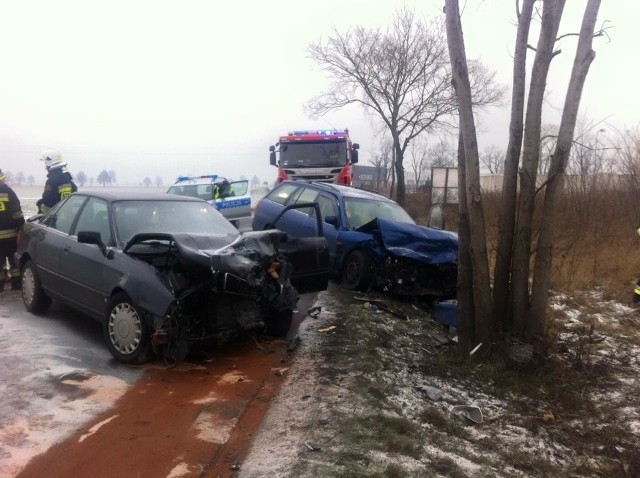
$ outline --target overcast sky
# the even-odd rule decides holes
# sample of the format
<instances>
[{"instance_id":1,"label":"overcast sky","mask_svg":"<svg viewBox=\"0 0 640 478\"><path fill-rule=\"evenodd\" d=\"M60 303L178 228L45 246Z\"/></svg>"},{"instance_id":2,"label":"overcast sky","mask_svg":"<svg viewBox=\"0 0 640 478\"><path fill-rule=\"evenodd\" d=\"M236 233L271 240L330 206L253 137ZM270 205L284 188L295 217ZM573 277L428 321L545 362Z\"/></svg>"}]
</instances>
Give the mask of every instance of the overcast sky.
<instances>
[{"instance_id":1,"label":"overcast sky","mask_svg":"<svg viewBox=\"0 0 640 478\"><path fill-rule=\"evenodd\" d=\"M356 106L313 120L305 116L302 105L328 85L327 77L307 56L307 44L332 34L334 27L342 32L354 26L384 27L390 23L394 11L406 4L425 18L442 14L443 0L400 1L328 0L315 3L281 0L220 2L209 0L168 1L162 0L56 1L0 0L0 168L44 179L45 173L39 158L42 149L59 148L73 173L83 170L88 176L97 176L101 169L114 170L119 184L140 183L145 176L161 176L167 185L181 174L222 174L233 178L256 175L271 183L277 172L268 162L268 146L289 129L320 127L349 128L353 140L361 144L361 162L366 164L377 147L376 124ZM598 21L610 20L609 39L596 39L594 45L597 55L587 79L582 109L592 121L607 120L606 129L637 126L640 107L638 53L640 2L633 0L603 0ZM497 71L501 82L510 83L515 30L513 1L468 0L462 20L469 57L480 58ZM550 77L547 115L543 121L557 124L577 39L571 36L562 42L563 54L554 60ZM505 149L509 105L483 113L480 150L491 144ZM585 0L568 0L561 33L578 32Z\"/></svg>"}]
</instances>

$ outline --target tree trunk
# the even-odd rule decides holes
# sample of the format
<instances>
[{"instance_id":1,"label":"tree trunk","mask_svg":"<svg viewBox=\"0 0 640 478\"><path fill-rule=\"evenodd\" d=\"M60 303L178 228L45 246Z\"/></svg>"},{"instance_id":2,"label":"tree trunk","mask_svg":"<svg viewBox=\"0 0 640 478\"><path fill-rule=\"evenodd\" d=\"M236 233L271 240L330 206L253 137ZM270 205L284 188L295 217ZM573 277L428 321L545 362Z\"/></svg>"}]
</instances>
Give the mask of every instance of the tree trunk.
<instances>
[{"instance_id":1,"label":"tree trunk","mask_svg":"<svg viewBox=\"0 0 640 478\"><path fill-rule=\"evenodd\" d=\"M535 202L537 170L539 161L542 106L549 67L554 54L553 50L564 5L566 0L546 0L543 5L542 25L533 66L527 108L524 135L522 168L520 174L520 190L516 231L512 264L512 304L513 332L516 337L525 341L528 339L527 318L529 303L529 281L532 225Z\"/></svg>"},{"instance_id":2,"label":"tree trunk","mask_svg":"<svg viewBox=\"0 0 640 478\"><path fill-rule=\"evenodd\" d=\"M493 298L497 323L500 332L504 332L509 321L510 277L513 247L517 190L517 174L522 144L525 88L526 82L526 58L529 30L535 0L525 0L519 17L515 49L511 114L509 133L509 140L506 154L503 179L502 198L499 220L499 234L494 276Z\"/></svg>"},{"instance_id":3,"label":"tree trunk","mask_svg":"<svg viewBox=\"0 0 640 478\"><path fill-rule=\"evenodd\" d=\"M457 96L460 125L464 147L465 169L464 181L469 224L469 251L471 268L473 293L475 339L486 347L490 346L494 340L494 330L488 262L485 227L480 184L480 165L472 106L471 90L457 0L446 0L445 5L447 38L453 77L452 82Z\"/></svg>"},{"instance_id":4,"label":"tree trunk","mask_svg":"<svg viewBox=\"0 0 640 478\"><path fill-rule=\"evenodd\" d=\"M457 305L459 346L465 356L470 352L477 342L474 325L473 280L472 276L471 257L469 252L470 236L469 218L466 203L466 176L463 137L460 129L458 141L458 196L459 216L458 235L459 239L458 252Z\"/></svg>"},{"instance_id":5,"label":"tree trunk","mask_svg":"<svg viewBox=\"0 0 640 478\"><path fill-rule=\"evenodd\" d=\"M399 138L394 139L395 163L395 171L397 184L396 193L396 200L401 206L405 207L405 194L406 194L404 173L403 162L403 151L400 145Z\"/></svg>"},{"instance_id":6,"label":"tree trunk","mask_svg":"<svg viewBox=\"0 0 640 478\"><path fill-rule=\"evenodd\" d=\"M531 330L533 337L538 339L534 343L544 344L544 335L546 324L546 317L553 251L552 244L557 207L557 194L562 186L566 166L572 144L580 101L583 89L590 66L595 57L595 53L592 48L592 41L601 0L589 0L585 10L571 76L568 87L556 147L549 170L549 178L546 191L543 212L544 221L541 227L535 263L530 316Z\"/></svg>"}]
</instances>

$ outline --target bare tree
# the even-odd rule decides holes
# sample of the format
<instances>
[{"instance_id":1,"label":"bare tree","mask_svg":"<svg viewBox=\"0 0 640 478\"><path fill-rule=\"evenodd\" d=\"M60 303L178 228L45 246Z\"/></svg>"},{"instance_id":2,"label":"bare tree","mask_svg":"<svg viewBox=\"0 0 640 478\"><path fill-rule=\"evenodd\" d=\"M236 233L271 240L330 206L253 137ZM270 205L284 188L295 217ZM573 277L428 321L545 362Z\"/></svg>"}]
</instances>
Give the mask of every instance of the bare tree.
<instances>
[{"instance_id":1,"label":"bare tree","mask_svg":"<svg viewBox=\"0 0 640 478\"><path fill-rule=\"evenodd\" d=\"M76 176L76 179L81 187L87 182L87 176L85 172L80 170Z\"/></svg>"},{"instance_id":2,"label":"bare tree","mask_svg":"<svg viewBox=\"0 0 640 478\"><path fill-rule=\"evenodd\" d=\"M311 58L321 65L333 80L330 90L313 98L306 106L311 115L317 117L350 104L359 104L380 118L388 130L393 142L393 157L395 178L397 182L397 201L403 205L405 200L404 155L410 141L422 133L452 126L453 116L458 111L455 96L450 86L450 71L441 20L425 23L418 20L413 11L404 8L396 12L392 25L385 31L357 27L343 34L336 31L325 43L318 42L310 45L308 49ZM478 62L473 62L473 80L474 99L479 105L494 102L503 94L500 89L493 87L494 75Z\"/></svg>"},{"instance_id":3,"label":"bare tree","mask_svg":"<svg viewBox=\"0 0 640 478\"><path fill-rule=\"evenodd\" d=\"M409 164L414 175L415 183L417 189L426 176L431 165L427 145L419 141L414 141L409 148Z\"/></svg>"},{"instance_id":4,"label":"bare tree","mask_svg":"<svg viewBox=\"0 0 640 478\"><path fill-rule=\"evenodd\" d=\"M381 179L385 188L388 186L391 172L392 160L392 150L393 146L391 142L383 141L380 146L377 152L374 152L372 159L370 159L370 163L376 167L377 171L377 177L378 183ZM377 188L382 185L377 184Z\"/></svg>"},{"instance_id":5,"label":"bare tree","mask_svg":"<svg viewBox=\"0 0 640 478\"><path fill-rule=\"evenodd\" d=\"M505 155L504 151L499 150L497 146L493 145L488 146L480 156L480 161L484 167L488 170L490 174L497 175L504 173L504 161Z\"/></svg>"},{"instance_id":6,"label":"bare tree","mask_svg":"<svg viewBox=\"0 0 640 478\"><path fill-rule=\"evenodd\" d=\"M455 151L447 141L441 139L439 142L430 147L428 153L432 167L454 167L457 161Z\"/></svg>"},{"instance_id":7,"label":"bare tree","mask_svg":"<svg viewBox=\"0 0 640 478\"><path fill-rule=\"evenodd\" d=\"M553 235L558 199L557 195L562 185L565 169L572 144L579 106L583 89L590 66L595 57L595 53L592 48L595 26L600 5L600 0L588 0L583 19L572 71L568 87L556 146L549 172L549 177L544 199L543 214L544 220L542 224L537 245L537 250L531 295L530 314L529 320L530 326L530 335L537 338L543 337L546 325L548 298L548 292L551 275L551 263L553 255Z\"/></svg>"},{"instance_id":8,"label":"bare tree","mask_svg":"<svg viewBox=\"0 0 640 478\"><path fill-rule=\"evenodd\" d=\"M494 329L485 224L480 183L480 166L475 123L473 114L471 85L457 0L445 0L446 24L449 54L452 67L452 82L458 101L458 108L460 127L459 156L459 178L458 183L462 198L460 202L461 216L465 216L465 236L464 244L467 249L464 257L465 267L469 271L460 278L458 284L463 288L463 307L465 327L473 330L473 340L488 347L494 340ZM472 344L465 342L467 347Z\"/></svg>"},{"instance_id":9,"label":"bare tree","mask_svg":"<svg viewBox=\"0 0 640 478\"><path fill-rule=\"evenodd\" d=\"M540 33L532 69L526 113L524 107L526 52L528 48L528 32L535 0L524 0L522 12L518 12L518 29L514 62L514 82L509 144L505 160L505 182L500 217L499 243L492 300L486 303L490 292L487 269L486 238L482 216L482 204L478 189L477 145L458 4L458 0L446 0L447 35L453 71L453 80L459 103L461 139L459 143L460 241L458 296L460 304L461 344L465 349L479 342L490 343L499 338L494 332L506 332L537 346L544 330L552 253L551 244L554 217L557 206L555 193L560 186L573 136L578 105L589 65L592 59L591 41L600 0L588 0L576 56L556 146L551 158L550 174L546 184L545 205L536 258L533 290L530 297L528 286L534 200L539 190L536 183L540 157L542 105L550 61L560 52L554 49L561 17L566 0L546 0L543 5ZM519 169L521 190L517 203L517 173ZM518 166L522 143L522 167Z\"/></svg>"}]
</instances>

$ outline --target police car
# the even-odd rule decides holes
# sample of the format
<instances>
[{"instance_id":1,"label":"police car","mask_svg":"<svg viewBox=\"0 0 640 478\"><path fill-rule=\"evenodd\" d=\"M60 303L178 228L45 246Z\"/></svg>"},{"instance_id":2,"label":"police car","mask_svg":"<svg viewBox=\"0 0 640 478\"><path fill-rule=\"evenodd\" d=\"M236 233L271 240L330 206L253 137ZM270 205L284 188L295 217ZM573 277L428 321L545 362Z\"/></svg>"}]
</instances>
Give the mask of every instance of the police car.
<instances>
[{"instance_id":1,"label":"police car","mask_svg":"<svg viewBox=\"0 0 640 478\"><path fill-rule=\"evenodd\" d=\"M203 176L182 176L168 189L167 193L198 198L202 199L215 206L223 216L237 228L239 224L239 220L245 218L251 218L251 198L248 185L249 180L229 181L223 177L216 175L205 175Z\"/></svg>"}]
</instances>

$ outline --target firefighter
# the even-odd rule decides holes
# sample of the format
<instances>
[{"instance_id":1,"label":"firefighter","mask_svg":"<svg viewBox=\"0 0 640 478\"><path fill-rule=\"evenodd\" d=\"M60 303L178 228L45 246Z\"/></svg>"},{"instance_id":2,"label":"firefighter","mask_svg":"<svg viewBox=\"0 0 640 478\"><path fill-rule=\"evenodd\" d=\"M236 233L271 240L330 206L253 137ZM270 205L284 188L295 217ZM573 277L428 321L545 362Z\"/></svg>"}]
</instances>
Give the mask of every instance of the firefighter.
<instances>
[{"instance_id":1,"label":"firefighter","mask_svg":"<svg viewBox=\"0 0 640 478\"><path fill-rule=\"evenodd\" d=\"M15 262L14 254L17 249L18 236L25 221L21 209L20 201L14 191L5 182L5 176L0 168L0 262L2 275L0 282L0 292L2 292L6 281L5 272L5 265L8 259L9 265L9 272L12 290L19 290L21 287L21 281L20 272Z\"/></svg>"},{"instance_id":2,"label":"firefighter","mask_svg":"<svg viewBox=\"0 0 640 478\"><path fill-rule=\"evenodd\" d=\"M42 153L41 160L44 161L47 172L47 179L42 197L37 203L39 213L46 213L61 200L78 190L73 180L71 175L66 168L67 163L63 161L61 156L56 150L47 150Z\"/></svg>"}]
</instances>

